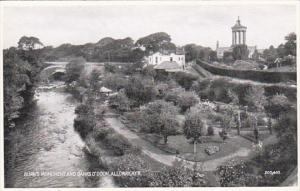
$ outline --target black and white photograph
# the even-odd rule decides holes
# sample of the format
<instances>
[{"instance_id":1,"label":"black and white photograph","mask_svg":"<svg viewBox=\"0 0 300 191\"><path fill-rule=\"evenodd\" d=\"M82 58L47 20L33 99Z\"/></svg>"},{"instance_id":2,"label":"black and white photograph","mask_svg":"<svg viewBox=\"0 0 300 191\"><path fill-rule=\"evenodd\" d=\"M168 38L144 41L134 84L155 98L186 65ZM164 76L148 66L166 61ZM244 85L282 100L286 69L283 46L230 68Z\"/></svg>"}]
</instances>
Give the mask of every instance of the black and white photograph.
<instances>
[{"instance_id":1,"label":"black and white photograph","mask_svg":"<svg viewBox=\"0 0 300 191\"><path fill-rule=\"evenodd\" d=\"M299 32L299 1L272 1L68 1L0 1L1 61L1 137L1 188L134 188L145 188L212 187L217 190L221 187L236 187L231 189L279 187L286 190L298 190L297 70L297 44Z\"/></svg>"}]
</instances>

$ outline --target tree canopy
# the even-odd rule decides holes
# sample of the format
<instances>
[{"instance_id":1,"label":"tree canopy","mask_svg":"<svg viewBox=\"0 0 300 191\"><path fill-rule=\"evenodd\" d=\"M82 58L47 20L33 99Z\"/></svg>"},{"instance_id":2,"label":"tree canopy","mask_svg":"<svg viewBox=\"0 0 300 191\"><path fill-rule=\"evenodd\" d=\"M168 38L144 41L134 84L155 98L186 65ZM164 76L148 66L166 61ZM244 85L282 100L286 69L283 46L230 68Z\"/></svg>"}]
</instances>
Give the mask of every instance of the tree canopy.
<instances>
[{"instance_id":1,"label":"tree canopy","mask_svg":"<svg viewBox=\"0 0 300 191\"><path fill-rule=\"evenodd\" d=\"M155 52L156 52L162 49L163 50L167 50L174 51L176 50L176 46L172 43L171 44L171 39L170 35L164 32L157 32L141 38L137 40L135 44L140 47L142 46L146 48L146 53Z\"/></svg>"},{"instance_id":2,"label":"tree canopy","mask_svg":"<svg viewBox=\"0 0 300 191\"><path fill-rule=\"evenodd\" d=\"M22 36L18 42L18 48L24 50L31 50L35 49L38 45L43 46L43 43L36 37L34 37L30 36L32 37L23 36L23 38Z\"/></svg>"}]
</instances>

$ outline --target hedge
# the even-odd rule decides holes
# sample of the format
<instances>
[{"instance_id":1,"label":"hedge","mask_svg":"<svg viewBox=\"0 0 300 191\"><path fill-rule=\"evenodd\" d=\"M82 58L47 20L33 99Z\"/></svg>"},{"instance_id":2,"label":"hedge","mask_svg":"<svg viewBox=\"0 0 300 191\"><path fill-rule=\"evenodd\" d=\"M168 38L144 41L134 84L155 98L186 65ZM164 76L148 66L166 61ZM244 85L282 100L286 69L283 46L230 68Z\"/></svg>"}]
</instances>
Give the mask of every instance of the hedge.
<instances>
[{"instance_id":1,"label":"hedge","mask_svg":"<svg viewBox=\"0 0 300 191\"><path fill-rule=\"evenodd\" d=\"M297 77L296 72L289 72L269 71L249 70L241 70L233 69L223 68L216 66L214 66L208 63L201 60L197 60L196 63L203 68L214 74L219 75L233 77L243 79L253 80L256 81L270 83L274 83L292 81L296 81Z\"/></svg>"}]
</instances>

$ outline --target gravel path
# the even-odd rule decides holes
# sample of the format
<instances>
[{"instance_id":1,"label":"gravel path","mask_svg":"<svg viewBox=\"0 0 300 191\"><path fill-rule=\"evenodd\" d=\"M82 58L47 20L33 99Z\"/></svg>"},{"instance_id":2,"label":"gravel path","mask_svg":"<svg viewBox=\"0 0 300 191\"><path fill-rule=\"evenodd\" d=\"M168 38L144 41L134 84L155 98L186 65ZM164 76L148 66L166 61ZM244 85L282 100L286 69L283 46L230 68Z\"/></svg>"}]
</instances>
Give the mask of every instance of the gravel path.
<instances>
[{"instance_id":1,"label":"gravel path","mask_svg":"<svg viewBox=\"0 0 300 191\"><path fill-rule=\"evenodd\" d=\"M142 152L150 157L155 160L166 165L170 166L172 165L174 161L178 159L175 155L171 154L167 154L158 148L154 146L150 143L146 141L141 138L136 134L128 129L121 123L119 119L115 118L105 118L106 122L118 133L122 135L127 138L130 142L132 144L136 146L138 146L142 148ZM197 168L204 171L215 171L217 167L223 163L236 157L246 157L250 154L251 150L247 148L243 147L242 146L239 150L229 155L220 158L207 161L206 160L203 164L202 162L197 163ZM193 167L195 163L190 161L186 161L187 167L192 168L194 168Z\"/></svg>"}]
</instances>

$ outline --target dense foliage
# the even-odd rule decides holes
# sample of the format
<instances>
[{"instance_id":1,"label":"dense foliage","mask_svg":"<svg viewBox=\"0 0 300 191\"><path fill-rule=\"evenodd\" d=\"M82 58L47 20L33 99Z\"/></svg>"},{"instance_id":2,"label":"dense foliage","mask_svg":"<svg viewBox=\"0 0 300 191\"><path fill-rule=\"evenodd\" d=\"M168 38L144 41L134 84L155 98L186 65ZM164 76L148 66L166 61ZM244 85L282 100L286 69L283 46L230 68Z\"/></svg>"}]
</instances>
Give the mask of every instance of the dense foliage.
<instances>
[{"instance_id":1,"label":"dense foliage","mask_svg":"<svg viewBox=\"0 0 300 191\"><path fill-rule=\"evenodd\" d=\"M295 66L296 64L296 57L295 59L296 53L296 35L295 33L291 33L286 36L285 37L286 42L283 44L281 44L276 48L272 45L267 49L264 50L262 56L266 61L268 63L269 67L276 67L280 64L282 66L286 65L289 66ZM275 62L278 57L279 59L279 63L278 62L276 64Z\"/></svg>"},{"instance_id":2,"label":"dense foliage","mask_svg":"<svg viewBox=\"0 0 300 191\"><path fill-rule=\"evenodd\" d=\"M156 96L157 95L157 91L154 86L154 81L151 79L142 77L144 76L133 76L128 79L128 82L125 87L125 93L127 97L131 99L136 103L133 104L138 106L149 102L153 100Z\"/></svg>"},{"instance_id":3,"label":"dense foliage","mask_svg":"<svg viewBox=\"0 0 300 191\"><path fill-rule=\"evenodd\" d=\"M17 49L13 47L3 51L3 73L4 105L4 122L5 130L10 129L7 127L14 127L14 120L20 117L20 115L24 114L23 109L32 104L34 94L35 90L35 85L38 80L38 74L42 68L42 64L41 55L45 49L37 49L37 45L42 45L38 38L34 37L29 37L23 36L20 40L18 44L20 48Z\"/></svg>"},{"instance_id":4,"label":"dense foliage","mask_svg":"<svg viewBox=\"0 0 300 191\"><path fill-rule=\"evenodd\" d=\"M202 140L198 140L203 136L206 135L207 129L207 127L204 121L203 122L202 112L197 107L193 107L186 115L185 118L186 118L184 126L184 133L187 139L189 139L191 138L194 143Z\"/></svg>"},{"instance_id":5,"label":"dense foliage","mask_svg":"<svg viewBox=\"0 0 300 191\"><path fill-rule=\"evenodd\" d=\"M149 54L151 52L156 52L161 50L170 51L175 51L176 49L176 45L171 42L171 36L164 32L159 32L157 33L151 34L147 36L141 38L137 40L135 44L140 47L144 47L146 52L146 54Z\"/></svg>"},{"instance_id":6,"label":"dense foliage","mask_svg":"<svg viewBox=\"0 0 300 191\"><path fill-rule=\"evenodd\" d=\"M178 115L178 108L171 103L172 102L168 102L161 100L157 100L155 101L150 103L146 105L145 109L142 110L140 125L141 126L141 130L148 133L156 133L163 136L164 138L164 142L167 143L168 139L167 141L168 136L175 134L178 130L179 126L176 115Z\"/></svg>"},{"instance_id":7,"label":"dense foliage","mask_svg":"<svg viewBox=\"0 0 300 191\"><path fill-rule=\"evenodd\" d=\"M70 83L74 81L78 81L85 66L85 60L82 58L76 58L78 59L71 60L66 66L66 70L65 81L68 83Z\"/></svg>"},{"instance_id":8,"label":"dense foliage","mask_svg":"<svg viewBox=\"0 0 300 191\"><path fill-rule=\"evenodd\" d=\"M237 45L235 46L234 46L233 50L232 55L235 60L243 60L248 59L249 51L246 45Z\"/></svg>"}]
</instances>

